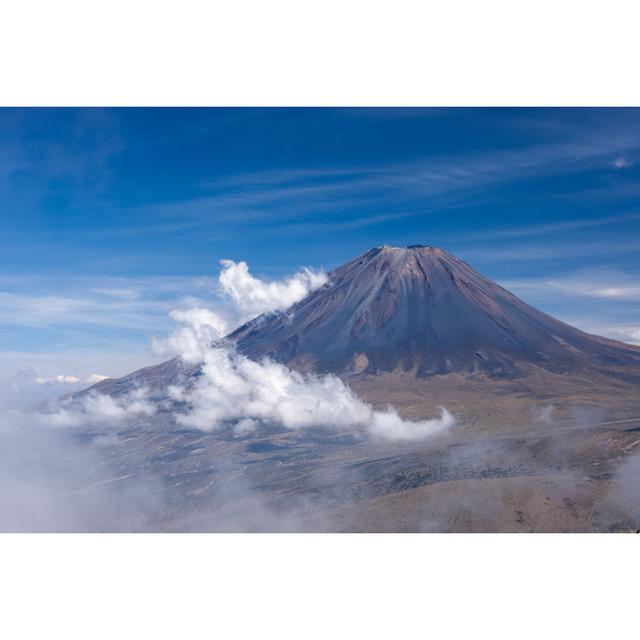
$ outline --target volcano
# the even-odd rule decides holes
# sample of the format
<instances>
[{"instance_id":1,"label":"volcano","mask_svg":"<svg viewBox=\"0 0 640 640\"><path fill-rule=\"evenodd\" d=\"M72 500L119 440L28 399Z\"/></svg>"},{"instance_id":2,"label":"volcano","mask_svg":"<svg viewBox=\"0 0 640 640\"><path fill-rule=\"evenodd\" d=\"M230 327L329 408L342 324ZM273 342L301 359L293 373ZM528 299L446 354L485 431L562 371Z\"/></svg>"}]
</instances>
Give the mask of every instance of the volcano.
<instances>
[{"instance_id":1,"label":"volcano","mask_svg":"<svg viewBox=\"0 0 640 640\"><path fill-rule=\"evenodd\" d=\"M574 380L589 378L594 385L601 376L635 384L640 380L640 347L588 334L551 317L530 306L450 253L430 246L414 245L402 248L384 245L370 250L329 273L328 283L285 311L260 315L234 331L223 340L251 359L270 358L303 373L331 373L353 381L387 373L401 373L422 380L451 374L500 380L550 373ZM138 386L164 387L197 373L198 367L178 358L131 373L123 378L103 380L90 389L110 394L124 393Z\"/></svg>"},{"instance_id":2,"label":"volcano","mask_svg":"<svg viewBox=\"0 0 640 640\"><path fill-rule=\"evenodd\" d=\"M75 403L88 394L88 407L106 407L109 416L125 413L117 425L90 422L73 433L84 442L97 442L108 457L108 483L118 484L120 495L140 495L135 479L149 475L166 488L159 506L150 508L148 529L168 531L273 531L625 531L638 529L637 505L616 479L621 461L637 464L639 417L640 348L584 333L535 309L449 253L429 246L376 247L331 272L327 283L284 312L264 314L243 325L219 343L219 353L235 355L233 349L252 359L271 358L301 372L332 373L346 380L351 393L378 410L392 405L405 420L430 420L444 405L456 418L455 426L422 441L382 441L345 427L289 428L275 420L253 424L252 418L209 429L220 406L253 404L259 417L265 393L246 395L265 370L243 358L232 358L255 373L254 377L227 376L229 367L191 362L180 357L117 379L105 380L71 398ZM202 428L194 428L180 419L205 399ZM155 413L127 413L123 407L139 403L140 396L155 404ZM90 488L105 485L101 464L83 480ZM266 393L275 393L285 373L268 363L278 374ZM342 388L342 382L324 378L323 393ZM291 399L303 386L286 387L284 406L291 407ZM125 396L126 403L112 405L98 395ZM123 503L138 517L138 500ZM315 384L315 377L291 376Z\"/></svg>"},{"instance_id":3,"label":"volcano","mask_svg":"<svg viewBox=\"0 0 640 640\"><path fill-rule=\"evenodd\" d=\"M483 373L491 377L516 377L534 367L560 374L587 370L636 376L640 362L640 348L585 333L541 312L474 270L465 262L438 248L416 245L401 248L384 245L370 250L331 272L328 283L283 313L260 316L239 328L228 337L240 352L254 359L268 357L301 371L347 375L373 374L402 370L423 377L454 373Z\"/></svg>"}]
</instances>

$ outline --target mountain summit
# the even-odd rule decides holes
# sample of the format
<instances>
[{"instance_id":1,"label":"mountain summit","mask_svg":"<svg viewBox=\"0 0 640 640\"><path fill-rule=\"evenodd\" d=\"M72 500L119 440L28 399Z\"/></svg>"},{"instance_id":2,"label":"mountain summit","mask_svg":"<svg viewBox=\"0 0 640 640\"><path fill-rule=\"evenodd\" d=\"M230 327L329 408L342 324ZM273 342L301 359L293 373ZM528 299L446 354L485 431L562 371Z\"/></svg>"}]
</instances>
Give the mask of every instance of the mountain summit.
<instances>
[{"instance_id":1,"label":"mountain summit","mask_svg":"<svg viewBox=\"0 0 640 640\"><path fill-rule=\"evenodd\" d=\"M258 317L242 326L229 336L240 352L252 358L269 357L302 371L331 372L344 375L400 370L411 371L420 377L456 372L466 373L483 372L492 377L515 377L534 366L557 373L596 369L606 373L640 365L640 348L584 333L537 310L471 268L467 263L440 249L429 246L413 245L402 248L384 245L370 250L331 272L328 283L283 313Z\"/></svg>"}]
</instances>

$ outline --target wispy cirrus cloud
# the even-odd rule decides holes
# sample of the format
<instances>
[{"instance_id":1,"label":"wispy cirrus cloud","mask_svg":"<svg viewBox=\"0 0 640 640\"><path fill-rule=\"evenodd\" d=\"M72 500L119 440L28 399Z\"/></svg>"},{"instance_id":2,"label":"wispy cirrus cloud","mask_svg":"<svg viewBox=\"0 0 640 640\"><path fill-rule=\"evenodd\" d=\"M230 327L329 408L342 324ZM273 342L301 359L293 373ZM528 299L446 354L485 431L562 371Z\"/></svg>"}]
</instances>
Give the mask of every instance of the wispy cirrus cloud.
<instances>
[{"instance_id":1,"label":"wispy cirrus cloud","mask_svg":"<svg viewBox=\"0 0 640 640\"><path fill-rule=\"evenodd\" d=\"M632 271L634 254L639 251L636 177L640 130L637 111L543 110L470 111L432 110L349 110L347 126L331 111L297 112L259 110L198 113L187 116L156 111L157 120L122 111L4 113L0 155L0 195L10 195L17 207L6 206L0 244L4 268L47 273L99 273L93 277L44 277L38 282L26 275L0 281L0 348L8 353L40 348L45 337L52 341L46 348L61 355L90 345L105 351L109 338L121 350L145 343L147 335L165 332L168 312L186 298L198 309L211 292L194 278L162 278L161 273L205 273L217 258L251 256L253 264L272 273L291 273L302 260L331 267L376 244L435 244L451 251L494 278L554 280L538 288L523 285L522 294L556 314L563 299L610 302L610 312L633 301L633 283L612 278L611 282L581 283L588 295L557 284L565 270L591 266L594 261ZM126 278L105 278L104 273L131 274ZM409 117L417 120L399 127L394 124ZM46 375L70 372L64 367Z\"/></svg>"},{"instance_id":2,"label":"wispy cirrus cloud","mask_svg":"<svg viewBox=\"0 0 640 640\"><path fill-rule=\"evenodd\" d=\"M640 220L640 212L631 212L621 214L593 217L584 217L554 222L492 230L488 229L478 233L470 234L464 237L478 239L488 239L511 238L535 236L550 234L560 234L565 232L615 224L621 224Z\"/></svg>"},{"instance_id":3,"label":"wispy cirrus cloud","mask_svg":"<svg viewBox=\"0 0 640 640\"><path fill-rule=\"evenodd\" d=\"M634 254L640 250L640 241L632 237L627 240L612 240L605 238L601 240L577 241L565 241L561 235L552 242L533 241L495 245L489 244L462 242L454 240L448 248L458 255L461 259L492 264L517 263L521 265L529 265L546 261L565 261L569 259L580 259L584 261L592 262L594 257L621 256L628 254Z\"/></svg>"},{"instance_id":4,"label":"wispy cirrus cloud","mask_svg":"<svg viewBox=\"0 0 640 640\"><path fill-rule=\"evenodd\" d=\"M569 324L590 333L635 344L640 344L640 327L637 322L640 315L640 278L638 274L609 270L591 270L563 274L555 277L500 279L500 284L520 297L527 302Z\"/></svg>"},{"instance_id":5,"label":"wispy cirrus cloud","mask_svg":"<svg viewBox=\"0 0 640 640\"><path fill-rule=\"evenodd\" d=\"M44 328L57 326L100 325L116 328L131 329L165 327L164 318L176 300L206 294L211 288L210 281L201 277L97 278L52 278L41 276L16 276L2 278L3 289L0 293L0 325L16 325Z\"/></svg>"},{"instance_id":6,"label":"wispy cirrus cloud","mask_svg":"<svg viewBox=\"0 0 640 640\"><path fill-rule=\"evenodd\" d=\"M640 324L634 325L623 325L619 326L603 325L594 325L590 327L589 332L608 337L633 344L640 345Z\"/></svg>"},{"instance_id":7,"label":"wispy cirrus cloud","mask_svg":"<svg viewBox=\"0 0 640 640\"><path fill-rule=\"evenodd\" d=\"M48 352L59 354L60 345L68 345L68 351L77 353L77 342L90 341L93 351L112 348L114 357L118 350L137 353L140 366L156 360L147 347L150 342L156 357L169 357L189 349L197 353L196 345L222 337L235 326L261 313L287 308L327 281L324 271L305 268L279 280L268 280L252 275L246 263L223 260L218 277L158 277L117 278L21 276L0 276L0 349L19 366L33 366L35 359L29 359L28 354L16 348L14 337L18 337L24 349L45 342ZM68 359L62 356L60 366L52 370L50 362L46 365L48 373L41 378L43 382L70 382L55 376L74 378L73 383L89 374L78 375L76 370L62 365ZM157 339L170 327L170 318L189 327L167 340ZM110 358L93 358L86 354L80 356L94 368ZM142 344L145 348L147 362L140 362ZM114 370L100 366L102 370L113 376ZM123 374L121 365L114 369ZM210 329L215 323L216 330L213 334Z\"/></svg>"},{"instance_id":8,"label":"wispy cirrus cloud","mask_svg":"<svg viewBox=\"0 0 640 640\"><path fill-rule=\"evenodd\" d=\"M68 277L14 275L0 277L0 381L11 377L17 370L32 367L43 380L60 375L78 378L84 382L93 373L112 376L120 375L160 360L150 351L149 342L153 335L165 333L169 324L168 312L178 304L197 306L202 298L210 298L213 287L211 278L191 277L134 277L130 278Z\"/></svg>"},{"instance_id":9,"label":"wispy cirrus cloud","mask_svg":"<svg viewBox=\"0 0 640 640\"><path fill-rule=\"evenodd\" d=\"M640 285L637 278L626 273L599 271L584 273L570 274L560 277L511 280L501 281L502 285L509 289L524 293L529 292L540 292L565 296L583 297L605 299L620 299L640 301Z\"/></svg>"},{"instance_id":10,"label":"wispy cirrus cloud","mask_svg":"<svg viewBox=\"0 0 640 640\"><path fill-rule=\"evenodd\" d=\"M608 167L612 154L640 148L640 131L628 126L622 131L598 132L552 144L536 144L516 149L492 149L463 156L430 156L405 162L361 164L357 166L297 167L230 174L198 185L197 193L179 200L152 203L134 208L137 223L146 220L150 229L176 222L185 231L199 229L213 221L235 225L268 225L274 222L292 232L303 231L305 223L316 224L323 219L334 222L350 210L350 222L359 226L380 224L393 220L395 211L398 218L424 215L425 205L434 212L474 195L485 197L487 189L520 181L550 175L556 176ZM381 211L383 202L388 203L390 211ZM374 207L373 213L365 209Z\"/></svg>"}]
</instances>

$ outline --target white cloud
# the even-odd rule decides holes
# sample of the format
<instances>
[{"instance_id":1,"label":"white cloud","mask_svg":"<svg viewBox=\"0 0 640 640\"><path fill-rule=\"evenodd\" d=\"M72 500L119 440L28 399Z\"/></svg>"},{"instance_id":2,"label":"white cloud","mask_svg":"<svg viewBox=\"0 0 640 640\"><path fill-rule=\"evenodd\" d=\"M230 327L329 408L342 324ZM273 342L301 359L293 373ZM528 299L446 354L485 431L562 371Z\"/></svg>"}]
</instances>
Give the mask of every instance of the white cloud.
<instances>
[{"instance_id":1,"label":"white cloud","mask_svg":"<svg viewBox=\"0 0 640 640\"><path fill-rule=\"evenodd\" d=\"M441 407L440 417L418 421L411 421L403 420L391 406L385 411L372 411L372 421L368 424L369 432L374 436L389 440L397 440L414 441L421 440L454 426L456 421L454 416L445 408Z\"/></svg>"},{"instance_id":2,"label":"white cloud","mask_svg":"<svg viewBox=\"0 0 640 640\"><path fill-rule=\"evenodd\" d=\"M25 366L5 378L0 378L0 410L10 408L25 408L38 405L45 401L71 393L77 392L106 378L106 376L94 373L87 376L81 375L57 374L46 376L40 375L32 366Z\"/></svg>"},{"instance_id":3,"label":"white cloud","mask_svg":"<svg viewBox=\"0 0 640 640\"><path fill-rule=\"evenodd\" d=\"M592 333L604 336L621 341L640 345L640 326L596 326L589 329Z\"/></svg>"},{"instance_id":4,"label":"white cloud","mask_svg":"<svg viewBox=\"0 0 640 640\"><path fill-rule=\"evenodd\" d=\"M395 440L419 440L454 425L454 417L443 408L439 417L415 422L403 420L391 406L382 411L374 409L355 395L347 385L335 376L303 375L268 359L256 362L236 353L233 347L220 341L235 325L227 317L240 317L287 308L327 281L326 274L305 269L282 281L266 282L251 275L245 262L222 261L223 269L219 276L220 289L235 308L225 316L218 312L199 307L171 311L170 316L178 326L166 339L154 339L152 345L156 355L178 355L189 363L201 363L203 375L180 386L170 387L170 402L181 402L176 418L179 423L207 431L227 427L233 428L236 434L243 435L267 425L277 425L288 429L325 428L363 432L372 437ZM147 390L139 389L124 396L109 396L96 393L64 399L51 405L44 419L53 426L85 426L153 416L160 401L151 400ZM57 375L50 378L51 382L79 384L78 376ZM84 383L97 381L103 377L93 373Z\"/></svg>"},{"instance_id":5,"label":"white cloud","mask_svg":"<svg viewBox=\"0 0 640 640\"><path fill-rule=\"evenodd\" d=\"M91 441L77 439L74 432L67 429L53 428L50 421L30 411L7 408L0 400L0 531L30 532L85 531L133 531L149 528L151 514L159 513L165 496L161 478L151 472L145 457L137 458L133 465L135 473L123 471L118 461L105 454L104 449L118 441L113 431L104 434ZM152 449L144 455L154 455ZM137 452L128 452L137 457Z\"/></svg>"},{"instance_id":6,"label":"white cloud","mask_svg":"<svg viewBox=\"0 0 640 640\"><path fill-rule=\"evenodd\" d=\"M38 384L46 384L63 383L74 384L80 382L80 378L73 376L62 374L44 378L42 377L36 377L34 381Z\"/></svg>"},{"instance_id":7,"label":"white cloud","mask_svg":"<svg viewBox=\"0 0 640 640\"><path fill-rule=\"evenodd\" d=\"M181 424L208 431L230 426L241 436L266 424L274 424L290 429L321 427L362 430L374 437L403 440L421 439L452 425L455 421L452 415L443 408L439 418L415 422L404 421L391 406L384 411L377 411L361 400L336 376L305 376L271 360L253 361L235 352L231 346L218 342L234 326L218 313L202 308L171 312L171 318L179 324L167 339L153 341L154 352L162 354L178 354L189 363L201 363L203 375L190 387L176 386L169 388L172 400L189 405L188 410L179 414L177 419ZM224 260L219 279L221 289L235 307L240 317L287 308L327 281L326 274L305 269L282 281L265 282L252 276L246 263Z\"/></svg>"},{"instance_id":8,"label":"white cloud","mask_svg":"<svg viewBox=\"0 0 640 640\"><path fill-rule=\"evenodd\" d=\"M97 373L93 373L89 375L84 379L77 376L71 376L61 373L57 375L45 377L39 376L34 376L30 378L35 384L54 385L76 385L95 384L109 378L109 376L104 376Z\"/></svg>"},{"instance_id":9,"label":"white cloud","mask_svg":"<svg viewBox=\"0 0 640 640\"><path fill-rule=\"evenodd\" d=\"M49 405L48 410L37 414L42 423L54 427L86 427L95 425L116 424L128 418L137 417L149 417L155 414L156 406L149 398L149 391L144 388L138 388L125 395L119 396L113 396L97 393L90 393L79 398L69 397L61 399Z\"/></svg>"},{"instance_id":10,"label":"white cloud","mask_svg":"<svg viewBox=\"0 0 640 640\"><path fill-rule=\"evenodd\" d=\"M181 355L188 363L202 361L206 350L211 344L222 338L240 324L261 313L285 309L302 299L310 292L327 282L327 275L307 268L283 280L267 282L252 275L246 262L236 263L230 260L221 260L223 268L218 276L219 291L228 305L222 310L214 310L198 307L171 311L169 315L178 325L167 338L153 338L151 342L154 354L164 357L168 356Z\"/></svg>"},{"instance_id":11,"label":"white cloud","mask_svg":"<svg viewBox=\"0 0 640 640\"><path fill-rule=\"evenodd\" d=\"M243 436L267 426L276 426L294 430L317 428L357 432L376 438L401 441L421 440L453 426L456 419L443 407L439 417L413 422L402 419L392 406L377 411L356 396L342 380L332 375L303 375L269 359L256 362L236 352L226 343L210 344L224 332L216 323L218 319L205 310L194 309L171 314L181 327L167 340L171 348L184 347L183 357L191 362L201 362L203 375L169 388L167 397L153 398L149 389L141 387L119 397L92 392L79 396L69 396L50 402L44 411L37 413L41 424L53 427L84 427L125 423L133 419L147 419L155 415L160 405L166 410L173 410L178 424L206 431L232 427L236 435Z\"/></svg>"},{"instance_id":12,"label":"white cloud","mask_svg":"<svg viewBox=\"0 0 640 640\"><path fill-rule=\"evenodd\" d=\"M86 383L91 384L95 384L104 380L109 379L109 376L93 373L88 376L85 380Z\"/></svg>"},{"instance_id":13,"label":"white cloud","mask_svg":"<svg viewBox=\"0 0 640 640\"><path fill-rule=\"evenodd\" d=\"M210 431L230 426L242 434L261 425L275 425L290 429L321 427L342 430L360 430L372 436L390 440L419 440L434 434L453 425L455 421L452 415L443 408L439 418L414 422L404 421L391 406L380 412L358 398L339 378L331 375L317 376L303 375L268 359L259 362L253 361L224 345L205 351L201 376L191 388L174 386L170 390L170 396L176 402L187 403L188 409L177 417L178 423L206 431Z\"/></svg>"},{"instance_id":14,"label":"white cloud","mask_svg":"<svg viewBox=\"0 0 640 640\"><path fill-rule=\"evenodd\" d=\"M254 277L249 271L247 263L243 261L237 263L231 260L221 260L223 268L219 276L220 288L240 313L249 318L266 312L284 310L304 298L311 292L326 283L328 279L325 273L305 268L301 271L284 280L268 282Z\"/></svg>"},{"instance_id":15,"label":"white cloud","mask_svg":"<svg viewBox=\"0 0 640 640\"><path fill-rule=\"evenodd\" d=\"M78 383L94 384L103 380L108 379L109 376L93 373L88 376L84 379L71 375L60 374L47 377L34 377L34 383L42 385L53 385L58 383L74 385Z\"/></svg>"},{"instance_id":16,"label":"white cloud","mask_svg":"<svg viewBox=\"0 0 640 640\"><path fill-rule=\"evenodd\" d=\"M266 282L252 276L244 262L244 275L240 264L227 275L225 287L213 278L176 277L127 279L123 278L76 278L53 282L45 277L19 277L0 276L3 291L0 295L0 326L6 325L13 331L17 318L21 318L21 328L49 328L53 336L58 326L65 337L69 327L89 334L95 343L95 335L106 329L108 333L101 340L101 351L64 349L54 352L0 352L0 382L6 382L2 395L7 402L25 404L28 397L35 402L92 385L107 377L116 377L178 354L193 361L201 359L202 346L215 341L258 312L279 309L298 300L311 290L326 281L326 276L307 269L279 282ZM136 329L146 341L145 333L165 334L168 328L167 315L179 325L166 339L151 338L152 351L143 348L133 338L121 336L120 330ZM29 379L14 380L15 370L34 369ZM206 292L213 309L206 309L203 298ZM171 311L181 304L186 310Z\"/></svg>"},{"instance_id":17,"label":"white cloud","mask_svg":"<svg viewBox=\"0 0 640 640\"><path fill-rule=\"evenodd\" d=\"M623 156L620 156L614 160L612 164L615 169L621 169L630 167L632 164L628 159Z\"/></svg>"},{"instance_id":18,"label":"white cloud","mask_svg":"<svg viewBox=\"0 0 640 640\"><path fill-rule=\"evenodd\" d=\"M624 273L614 272L574 273L562 278L536 279L501 281L502 286L517 293L541 292L546 295L555 293L565 295L595 298L628 299L635 299L640 298L640 287L632 276Z\"/></svg>"},{"instance_id":19,"label":"white cloud","mask_svg":"<svg viewBox=\"0 0 640 640\"><path fill-rule=\"evenodd\" d=\"M85 327L96 328L107 327L112 331L119 329L145 330L151 328L164 329L166 325L166 314L187 296L197 296L211 291L211 279L190 277L158 277L125 279L80 277L69 279L38 278L26 276L22 278L3 278L0 294L0 325L15 326L18 317L22 328Z\"/></svg>"},{"instance_id":20,"label":"white cloud","mask_svg":"<svg viewBox=\"0 0 640 640\"><path fill-rule=\"evenodd\" d=\"M169 315L178 325L168 337L163 339L152 338L152 349L156 355L169 356L181 355L183 359L189 362L197 362L203 360L205 352L212 343L225 336L229 330L228 322L218 314L210 310L201 308L194 308L185 310L174 310Z\"/></svg>"}]
</instances>

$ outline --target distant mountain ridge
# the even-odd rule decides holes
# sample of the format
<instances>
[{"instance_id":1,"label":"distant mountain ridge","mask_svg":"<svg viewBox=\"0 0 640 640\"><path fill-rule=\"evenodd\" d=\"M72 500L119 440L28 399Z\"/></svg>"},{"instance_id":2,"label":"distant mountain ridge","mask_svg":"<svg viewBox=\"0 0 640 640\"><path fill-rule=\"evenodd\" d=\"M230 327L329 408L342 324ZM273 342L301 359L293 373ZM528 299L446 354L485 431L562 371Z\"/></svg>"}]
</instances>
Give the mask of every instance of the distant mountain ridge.
<instances>
[{"instance_id":1,"label":"distant mountain ridge","mask_svg":"<svg viewBox=\"0 0 640 640\"><path fill-rule=\"evenodd\" d=\"M252 358L269 357L303 371L329 372L344 375L404 370L423 377L455 372L468 373L482 372L493 377L516 377L531 364L556 373L576 372L595 369L605 373L619 367L640 366L640 348L585 333L549 316L525 303L510 292L478 273L465 262L438 248L416 244L402 248L385 245L370 250L331 272L329 282L283 313L259 317L245 324L229 336L240 352Z\"/></svg>"}]
</instances>

